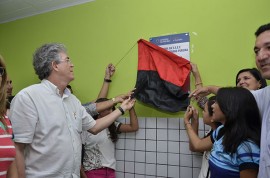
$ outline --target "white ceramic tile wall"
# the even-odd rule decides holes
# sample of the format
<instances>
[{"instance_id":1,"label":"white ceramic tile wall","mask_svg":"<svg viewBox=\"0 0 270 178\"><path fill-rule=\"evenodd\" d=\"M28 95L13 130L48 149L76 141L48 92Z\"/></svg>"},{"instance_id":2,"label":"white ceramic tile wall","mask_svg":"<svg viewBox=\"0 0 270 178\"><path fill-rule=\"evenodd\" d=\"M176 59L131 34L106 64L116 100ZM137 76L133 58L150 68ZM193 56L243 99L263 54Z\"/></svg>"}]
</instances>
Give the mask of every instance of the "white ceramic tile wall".
<instances>
[{"instance_id":1,"label":"white ceramic tile wall","mask_svg":"<svg viewBox=\"0 0 270 178\"><path fill-rule=\"evenodd\" d=\"M138 132L134 133L122 133L116 145L116 161L117 159L116 174L117 178L162 178L166 177L175 178L197 178L200 170L202 154L198 153L194 153L189 150L188 138L184 126L182 118L150 118L139 118L139 124L140 128ZM199 135L202 137L209 128L204 125L201 118L200 120ZM120 118L120 122L129 122L129 118Z\"/></svg>"}]
</instances>

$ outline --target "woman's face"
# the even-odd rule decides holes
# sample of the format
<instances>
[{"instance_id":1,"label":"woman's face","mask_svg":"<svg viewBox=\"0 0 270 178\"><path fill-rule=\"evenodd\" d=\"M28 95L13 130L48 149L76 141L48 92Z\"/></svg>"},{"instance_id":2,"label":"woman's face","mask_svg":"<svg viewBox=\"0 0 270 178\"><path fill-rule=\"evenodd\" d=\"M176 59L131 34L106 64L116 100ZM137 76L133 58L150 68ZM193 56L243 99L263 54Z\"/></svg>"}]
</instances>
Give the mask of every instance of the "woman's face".
<instances>
[{"instance_id":1,"label":"woman's face","mask_svg":"<svg viewBox=\"0 0 270 178\"><path fill-rule=\"evenodd\" d=\"M261 86L261 85L260 81L257 81L256 79L250 72L246 71L247 72L243 72L238 75L237 82L237 87L240 87L245 88L251 90L256 90L260 88Z\"/></svg>"},{"instance_id":2,"label":"woman's face","mask_svg":"<svg viewBox=\"0 0 270 178\"><path fill-rule=\"evenodd\" d=\"M210 125L213 118L211 117L214 117L209 115L208 106L208 102L204 105L203 116L203 121L206 125Z\"/></svg>"},{"instance_id":3,"label":"woman's face","mask_svg":"<svg viewBox=\"0 0 270 178\"><path fill-rule=\"evenodd\" d=\"M226 120L225 116L221 110L217 102L216 102L211 106L213 110L213 120L216 122L222 122L220 123L224 124Z\"/></svg>"}]
</instances>

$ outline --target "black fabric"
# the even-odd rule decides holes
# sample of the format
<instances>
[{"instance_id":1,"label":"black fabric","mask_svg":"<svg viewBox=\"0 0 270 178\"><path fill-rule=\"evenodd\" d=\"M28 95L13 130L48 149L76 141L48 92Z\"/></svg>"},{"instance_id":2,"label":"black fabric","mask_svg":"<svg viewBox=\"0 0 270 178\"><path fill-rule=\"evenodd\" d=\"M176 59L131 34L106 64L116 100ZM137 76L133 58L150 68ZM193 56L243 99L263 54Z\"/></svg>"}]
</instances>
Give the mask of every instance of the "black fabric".
<instances>
[{"instance_id":1,"label":"black fabric","mask_svg":"<svg viewBox=\"0 0 270 178\"><path fill-rule=\"evenodd\" d=\"M86 145L82 144L82 148L81 159L81 164L83 164L84 157L85 153L85 146Z\"/></svg>"},{"instance_id":2,"label":"black fabric","mask_svg":"<svg viewBox=\"0 0 270 178\"><path fill-rule=\"evenodd\" d=\"M239 167L239 171L242 171L248 169L253 169L258 170L259 169L259 165L253 162L248 162L241 164Z\"/></svg>"},{"instance_id":3,"label":"black fabric","mask_svg":"<svg viewBox=\"0 0 270 178\"><path fill-rule=\"evenodd\" d=\"M185 86L181 87L175 85L169 82L162 80L161 79L156 71L144 71L140 70L137 74L137 80L135 88L139 91L137 91L135 97L140 101L144 103L148 104L164 111L173 112L185 111L190 102L188 97L189 93L188 92L189 86ZM185 83L189 84L189 81Z\"/></svg>"},{"instance_id":4,"label":"black fabric","mask_svg":"<svg viewBox=\"0 0 270 178\"><path fill-rule=\"evenodd\" d=\"M210 167L208 167L208 169L206 177L207 178L211 177L210 176Z\"/></svg>"}]
</instances>

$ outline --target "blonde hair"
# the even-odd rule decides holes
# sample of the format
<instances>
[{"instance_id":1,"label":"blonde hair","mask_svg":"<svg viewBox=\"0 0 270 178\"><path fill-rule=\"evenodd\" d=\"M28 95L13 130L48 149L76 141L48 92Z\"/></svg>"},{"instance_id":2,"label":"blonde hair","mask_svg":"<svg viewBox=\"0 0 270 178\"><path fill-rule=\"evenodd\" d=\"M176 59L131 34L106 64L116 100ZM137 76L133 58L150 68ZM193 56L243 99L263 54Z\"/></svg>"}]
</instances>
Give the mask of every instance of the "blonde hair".
<instances>
[{"instance_id":1,"label":"blonde hair","mask_svg":"<svg viewBox=\"0 0 270 178\"><path fill-rule=\"evenodd\" d=\"M5 70L4 74L2 75L2 79L0 87L0 120L5 126L7 131L7 126L5 121L6 109L6 94L7 96L6 89L6 83L7 77L6 66L4 60L4 59L0 54L0 67L3 67Z\"/></svg>"}]
</instances>

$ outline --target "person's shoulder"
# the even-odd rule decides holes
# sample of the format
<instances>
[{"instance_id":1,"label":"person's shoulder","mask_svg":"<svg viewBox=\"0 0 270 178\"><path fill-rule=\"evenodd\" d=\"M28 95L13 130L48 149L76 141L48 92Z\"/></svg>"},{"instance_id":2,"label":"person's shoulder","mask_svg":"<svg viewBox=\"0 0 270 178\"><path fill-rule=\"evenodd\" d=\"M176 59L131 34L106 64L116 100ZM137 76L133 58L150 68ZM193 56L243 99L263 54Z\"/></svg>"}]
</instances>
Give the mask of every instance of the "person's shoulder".
<instances>
[{"instance_id":1,"label":"person's shoulder","mask_svg":"<svg viewBox=\"0 0 270 178\"><path fill-rule=\"evenodd\" d=\"M35 93L44 93L41 91L40 84L34 84L32 85L31 85L27 87L24 88L17 93L12 100L16 99L17 98L29 96L33 95Z\"/></svg>"},{"instance_id":2,"label":"person's shoulder","mask_svg":"<svg viewBox=\"0 0 270 178\"><path fill-rule=\"evenodd\" d=\"M69 97L70 99L75 100L80 102L80 101L74 94L70 94Z\"/></svg>"},{"instance_id":3,"label":"person's shoulder","mask_svg":"<svg viewBox=\"0 0 270 178\"><path fill-rule=\"evenodd\" d=\"M224 125L220 125L217 129L212 132L212 139L217 140L219 140L224 134Z\"/></svg>"},{"instance_id":4,"label":"person's shoulder","mask_svg":"<svg viewBox=\"0 0 270 178\"><path fill-rule=\"evenodd\" d=\"M5 117L5 121L8 126L11 126L11 123L9 118L6 114Z\"/></svg>"},{"instance_id":5,"label":"person's shoulder","mask_svg":"<svg viewBox=\"0 0 270 178\"><path fill-rule=\"evenodd\" d=\"M264 87L266 88L259 89L261 90L265 92L266 92L270 93L270 85L268 86Z\"/></svg>"},{"instance_id":6,"label":"person's shoulder","mask_svg":"<svg viewBox=\"0 0 270 178\"><path fill-rule=\"evenodd\" d=\"M26 91L31 90L31 88L34 86L32 85L25 87L20 90L17 94L19 94ZM35 84L34 83L34 85L35 85Z\"/></svg>"},{"instance_id":7,"label":"person's shoulder","mask_svg":"<svg viewBox=\"0 0 270 178\"><path fill-rule=\"evenodd\" d=\"M255 93L266 92L270 92L270 85L268 86L267 86L263 88L257 90L253 90L251 91Z\"/></svg>"},{"instance_id":8,"label":"person's shoulder","mask_svg":"<svg viewBox=\"0 0 270 178\"><path fill-rule=\"evenodd\" d=\"M41 84L39 83L40 84L35 84L28 86L24 88L20 91L19 92L18 94L22 92L28 92L37 90L41 90L40 89Z\"/></svg>"},{"instance_id":9,"label":"person's shoulder","mask_svg":"<svg viewBox=\"0 0 270 178\"><path fill-rule=\"evenodd\" d=\"M268 99L270 96L270 86L267 86L267 87L257 90L251 90L251 92L254 96L256 98L263 98Z\"/></svg>"},{"instance_id":10,"label":"person's shoulder","mask_svg":"<svg viewBox=\"0 0 270 178\"><path fill-rule=\"evenodd\" d=\"M259 145L258 145L254 142L250 140L246 140L248 141L243 141L238 147L237 149L239 153L244 152L244 153L249 152L258 153L260 152L260 148Z\"/></svg>"}]
</instances>

